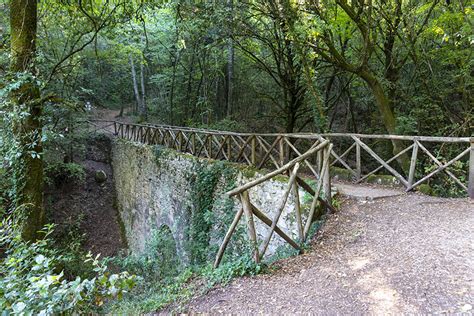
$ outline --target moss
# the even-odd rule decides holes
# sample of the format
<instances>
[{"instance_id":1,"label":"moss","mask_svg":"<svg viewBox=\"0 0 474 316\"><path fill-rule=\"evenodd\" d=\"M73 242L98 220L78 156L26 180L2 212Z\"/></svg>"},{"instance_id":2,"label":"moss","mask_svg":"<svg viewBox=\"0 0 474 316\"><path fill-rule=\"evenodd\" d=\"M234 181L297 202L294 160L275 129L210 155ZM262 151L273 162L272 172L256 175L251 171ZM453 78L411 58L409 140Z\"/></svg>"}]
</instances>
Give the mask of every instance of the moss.
<instances>
[{"instance_id":1,"label":"moss","mask_svg":"<svg viewBox=\"0 0 474 316\"><path fill-rule=\"evenodd\" d=\"M287 176L283 175L279 174L281 175L277 175L274 177L272 179L281 183L288 183L289 179Z\"/></svg>"},{"instance_id":2,"label":"moss","mask_svg":"<svg viewBox=\"0 0 474 316\"><path fill-rule=\"evenodd\" d=\"M335 167L331 167L330 170L330 172L333 177L336 176L340 179L343 180L352 181L354 177L351 171L344 168Z\"/></svg>"},{"instance_id":3,"label":"moss","mask_svg":"<svg viewBox=\"0 0 474 316\"><path fill-rule=\"evenodd\" d=\"M236 167L242 174L245 178L254 178L258 171L259 170L251 166L242 165L238 164L240 165L236 165Z\"/></svg>"},{"instance_id":4,"label":"moss","mask_svg":"<svg viewBox=\"0 0 474 316\"><path fill-rule=\"evenodd\" d=\"M395 185L399 184L399 182L397 178L391 175L375 174L374 175L370 175L365 181L369 183L388 185ZM335 167L331 167L331 174L334 178L336 176L337 178L341 180L352 181L354 180L354 175L351 171L344 168Z\"/></svg>"},{"instance_id":5,"label":"moss","mask_svg":"<svg viewBox=\"0 0 474 316\"><path fill-rule=\"evenodd\" d=\"M117 217L117 222L119 226L120 232L120 237L123 244L127 249L129 248L127 236L125 226L119 213L116 201L114 198L114 207L117 212L116 219Z\"/></svg>"},{"instance_id":6,"label":"moss","mask_svg":"<svg viewBox=\"0 0 474 316\"><path fill-rule=\"evenodd\" d=\"M431 195L433 192L433 191L429 184L421 184L415 189L418 191L422 193L427 195Z\"/></svg>"},{"instance_id":7,"label":"moss","mask_svg":"<svg viewBox=\"0 0 474 316\"><path fill-rule=\"evenodd\" d=\"M390 185L399 184L399 180L395 177L390 175L371 175L365 180L369 183L380 184L386 185Z\"/></svg>"}]
</instances>

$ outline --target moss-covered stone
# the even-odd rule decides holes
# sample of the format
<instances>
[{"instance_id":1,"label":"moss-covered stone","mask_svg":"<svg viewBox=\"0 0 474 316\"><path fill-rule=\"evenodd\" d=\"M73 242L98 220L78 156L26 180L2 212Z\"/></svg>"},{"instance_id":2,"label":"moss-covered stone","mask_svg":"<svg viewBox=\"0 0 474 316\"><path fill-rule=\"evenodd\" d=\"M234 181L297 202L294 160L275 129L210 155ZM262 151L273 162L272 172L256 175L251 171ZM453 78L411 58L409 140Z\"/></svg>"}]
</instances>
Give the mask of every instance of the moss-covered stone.
<instances>
[{"instance_id":1,"label":"moss-covered stone","mask_svg":"<svg viewBox=\"0 0 474 316\"><path fill-rule=\"evenodd\" d=\"M330 169L330 173L333 178L340 180L344 180L349 181L353 180L354 176L352 172L351 171L344 168L335 167L331 167Z\"/></svg>"},{"instance_id":2,"label":"moss-covered stone","mask_svg":"<svg viewBox=\"0 0 474 316\"><path fill-rule=\"evenodd\" d=\"M107 174L102 170L97 170L94 175L94 178L97 183L102 183L106 181L107 179Z\"/></svg>"},{"instance_id":3,"label":"moss-covered stone","mask_svg":"<svg viewBox=\"0 0 474 316\"><path fill-rule=\"evenodd\" d=\"M253 167L244 167L238 164L199 158L158 146L149 146L122 140L115 140L112 149L112 160L117 196L117 204L129 247L134 253L142 251L152 231L164 225L169 227L173 235L180 260L184 263L190 263L194 260L203 261L214 256L235 214L241 206L237 199L228 197L223 193L264 175ZM265 182L251 189L249 193L251 201L269 217L273 218L287 186L288 177L282 176ZM294 198L291 194L279 223L280 227L297 239L297 230L294 215ZM241 254L244 248L248 245L245 222L241 220L226 253ZM260 239L267 233L268 227L257 220L256 224L257 234ZM277 237L272 239L268 252L270 256L277 247L285 243Z\"/></svg>"},{"instance_id":4,"label":"moss-covered stone","mask_svg":"<svg viewBox=\"0 0 474 316\"><path fill-rule=\"evenodd\" d=\"M401 185L399 180L395 176L390 175L372 174L364 180L368 183L371 183L385 185ZM339 180L349 181L353 181L355 178L354 174L350 170L343 168L335 167L331 167L331 175L334 179Z\"/></svg>"},{"instance_id":5,"label":"moss-covered stone","mask_svg":"<svg viewBox=\"0 0 474 316\"><path fill-rule=\"evenodd\" d=\"M433 193L433 191L429 184L421 184L415 188L417 189L416 190L424 194L428 195L432 195Z\"/></svg>"},{"instance_id":6,"label":"moss-covered stone","mask_svg":"<svg viewBox=\"0 0 474 316\"><path fill-rule=\"evenodd\" d=\"M384 185L400 185L400 181L395 177L390 175L371 175L365 180L369 183L379 184Z\"/></svg>"}]
</instances>

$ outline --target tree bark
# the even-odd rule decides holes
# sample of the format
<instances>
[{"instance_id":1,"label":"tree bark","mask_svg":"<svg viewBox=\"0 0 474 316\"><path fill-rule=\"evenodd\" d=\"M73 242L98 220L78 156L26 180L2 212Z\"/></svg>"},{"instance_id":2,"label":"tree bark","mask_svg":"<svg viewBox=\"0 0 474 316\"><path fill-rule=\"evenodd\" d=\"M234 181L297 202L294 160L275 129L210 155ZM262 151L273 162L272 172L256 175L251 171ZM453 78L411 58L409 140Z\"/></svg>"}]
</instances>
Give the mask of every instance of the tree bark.
<instances>
[{"instance_id":1,"label":"tree bark","mask_svg":"<svg viewBox=\"0 0 474 316\"><path fill-rule=\"evenodd\" d=\"M373 94L381 116L384 125L388 133L393 135L396 134L396 118L391 106L391 102L385 92L381 82L367 72L363 71L361 74L361 76L367 83ZM397 158L397 161L404 172L407 173L409 170L410 160L407 154L404 154ZM404 146L402 142L398 140L392 140L393 150L393 154L396 155L404 149Z\"/></svg>"},{"instance_id":2,"label":"tree bark","mask_svg":"<svg viewBox=\"0 0 474 316\"><path fill-rule=\"evenodd\" d=\"M141 100L136 77L136 72L133 58L131 54L130 53L129 57L131 69L132 78L132 82L133 86L134 94L136 101L136 107L134 107L134 111L135 113L142 108L141 104Z\"/></svg>"},{"instance_id":3,"label":"tree bark","mask_svg":"<svg viewBox=\"0 0 474 316\"><path fill-rule=\"evenodd\" d=\"M22 238L26 240L33 241L39 237L39 231L44 227L45 215L43 204L43 186L42 125L41 117L42 113L42 104L40 100L40 91L35 81L31 79L22 82L19 88L10 93L9 98L16 112L28 112L26 116L22 116L12 129L20 147L20 155L18 164L15 168L14 174L16 189L16 201L17 210L21 212L20 222ZM10 0L11 55L10 72L15 73L35 74L34 63L36 48L37 18L37 1L25 0Z\"/></svg>"},{"instance_id":4,"label":"tree bark","mask_svg":"<svg viewBox=\"0 0 474 316\"><path fill-rule=\"evenodd\" d=\"M226 100L226 116L229 117L232 115L233 88L234 66L234 47L232 37L232 32L233 8L233 0L226 1L230 11L229 23L230 21L230 32L227 45L228 45L227 64L227 79Z\"/></svg>"},{"instance_id":5,"label":"tree bark","mask_svg":"<svg viewBox=\"0 0 474 316\"><path fill-rule=\"evenodd\" d=\"M146 120L147 116L147 109L146 98L145 81L144 66L143 61L140 65L141 77L141 90L142 96L141 101L140 116L142 120Z\"/></svg>"}]
</instances>

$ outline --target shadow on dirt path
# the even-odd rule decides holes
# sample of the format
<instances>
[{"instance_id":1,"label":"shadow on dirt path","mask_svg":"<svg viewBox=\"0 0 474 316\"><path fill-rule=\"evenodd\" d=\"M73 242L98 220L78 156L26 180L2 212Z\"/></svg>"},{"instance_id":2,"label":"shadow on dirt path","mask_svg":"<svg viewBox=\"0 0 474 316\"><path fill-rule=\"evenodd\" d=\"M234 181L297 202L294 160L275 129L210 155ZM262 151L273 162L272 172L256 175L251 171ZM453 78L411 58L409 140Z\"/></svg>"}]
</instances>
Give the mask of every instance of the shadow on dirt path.
<instances>
[{"instance_id":1,"label":"shadow on dirt path","mask_svg":"<svg viewBox=\"0 0 474 316\"><path fill-rule=\"evenodd\" d=\"M474 203L466 199L442 199L411 193L371 201L347 200L337 214L331 216L315 240L310 253L279 262L277 271L268 275L238 279L226 287L219 288L191 302L188 308L188 312L233 313L263 313L267 314L296 313L351 314L370 313L380 314L393 313L426 313L471 312L474 304L474 210Z\"/></svg>"}]
</instances>

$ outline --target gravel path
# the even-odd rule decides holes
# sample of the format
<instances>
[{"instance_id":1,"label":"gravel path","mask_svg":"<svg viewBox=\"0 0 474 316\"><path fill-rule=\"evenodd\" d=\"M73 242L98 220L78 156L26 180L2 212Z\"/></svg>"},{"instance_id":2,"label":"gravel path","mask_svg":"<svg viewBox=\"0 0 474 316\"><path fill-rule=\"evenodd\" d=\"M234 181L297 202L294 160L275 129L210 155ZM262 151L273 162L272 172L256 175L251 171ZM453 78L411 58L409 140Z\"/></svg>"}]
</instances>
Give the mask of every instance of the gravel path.
<instances>
[{"instance_id":1,"label":"gravel path","mask_svg":"<svg viewBox=\"0 0 474 316\"><path fill-rule=\"evenodd\" d=\"M292 313L345 314L372 313L376 314L397 313L430 313L473 312L474 298L474 203L464 199L440 199L412 193L377 200L373 202L348 200L344 203L339 213L331 216L317 237L310 253L280 262L277 271L267 275L238 279L226 287L218 288L191 302L188 308L189 312L287 314Z\"/></svg>"}]
</instances>

